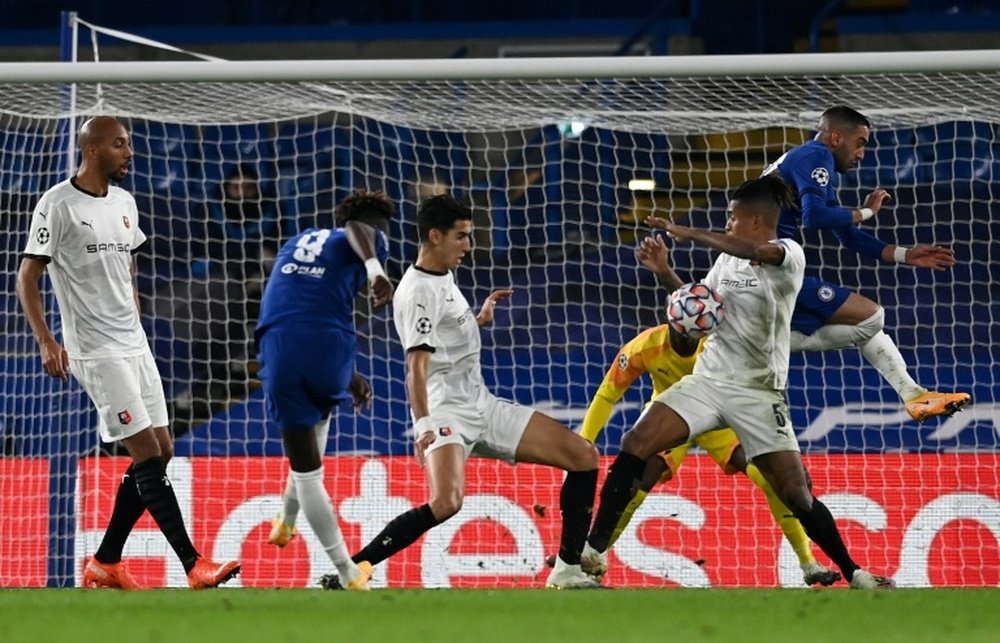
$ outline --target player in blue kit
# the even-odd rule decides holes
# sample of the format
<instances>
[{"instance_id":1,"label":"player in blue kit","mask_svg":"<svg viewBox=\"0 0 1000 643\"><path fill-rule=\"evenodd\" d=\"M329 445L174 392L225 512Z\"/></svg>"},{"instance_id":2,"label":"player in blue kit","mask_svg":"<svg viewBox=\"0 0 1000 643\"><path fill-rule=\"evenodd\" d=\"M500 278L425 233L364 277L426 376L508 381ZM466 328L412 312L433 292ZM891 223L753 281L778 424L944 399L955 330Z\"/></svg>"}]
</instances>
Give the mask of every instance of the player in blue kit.
<instances>
[{"instance_id":1,"label":"player in blue kit","mask_svg":"<svg viewBox=\"0 0 1000 643\"><path fill-rule=\"evenodd\" d=\"M845 173L862 161L870 134L870 123L866 117L852 108L840 105L829 108L821 116L814 139L787 152L765 170L764 175L775 172L797 193L799 208L782 208L778 226L778 237L798 239L800 226L811 230L830 229L844 247L877 260L939 270L951 267L955 262L952 250L937 245L918 245L908 248L881 241L857 225L876 215L891 196L881 187L868 195L862 207L853 209L839 205L833 180L835 172ZM935 416L953 414L971 402L970 394L930 391L916 383L908 372L908 367L893 340L883 331L884 311L876 302L838 285L823 281L817 277L806 276L791 321L791 351L822 351L855 345L899 395L912 419L923 421Z\"/></svg>"},{"instance_id":2,"label":"player in blue kit","mask_svg":"<svg viewBox=\"0 0 1000 643\"><path fill-rule=\"evenodd\" d=\"M374 306L379 308L388 302L394 292L382 266L388 255L385 229L396 208L383 194L358 191L337 206L337 229L308 229L288 241L279 252L264 293L256 334L268 419L280 428L290 470L281 513L273 521L269 542L283 548L295 534L294 523L300 507L348 590L367 590L372 567L366 564L356 565L350 557L324 484L322 457L326 445L332 408L351 398L356 410L371 403L371 389L367 380L354 370L357 345L354 323L354 299L369 282Z\"/></svg>"}]
</instances>

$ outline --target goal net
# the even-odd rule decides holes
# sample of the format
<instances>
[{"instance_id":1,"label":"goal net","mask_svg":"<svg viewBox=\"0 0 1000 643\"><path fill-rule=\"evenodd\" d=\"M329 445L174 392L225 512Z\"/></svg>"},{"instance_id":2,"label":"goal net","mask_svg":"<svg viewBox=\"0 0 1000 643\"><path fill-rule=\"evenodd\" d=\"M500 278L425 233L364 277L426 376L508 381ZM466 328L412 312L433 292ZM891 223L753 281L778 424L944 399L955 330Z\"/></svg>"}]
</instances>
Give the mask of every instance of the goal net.
<instances>
[{"instance_id":1,"label":"goal net","mask_svg":"<svg viewBox=\"0 0 1000 643\"><path fill-rule=\"evenodd\" d=\"M857 349L793 356L788 401L816 494L832 509L858 562L907 586L1000 585L1000 480L997 453L1000 302L997 297L999 216L994 216L1000 145L1000 54L981 51L974 66L957 57L889 56L841 56L648 60L398 61L387 63L145 63L3 66L0 84L0 215L3 227L0 506L0 586L73 585L103 535L125 460L121 451L97 440L95 412L77 384L47 378L13 291L34 203L75 166L73 133L88 116L110 113L128 124L136 156L123 186L135 195L148 242L138 254L143 321L162 374L177 441L169 472L193 539L204 555L243 560L242 586L310 586L331 567L303 517L297 523L301 536L281 551L265 543L287 474L277 430L266 423L251 334L271 257L283 239L308 226L333 226L333 207L354 189L384 190L399 207L391 227L389 273L395 281L416 256L415 210L421 198L446 191L474 205L474 249L455 276L476 310L492 288L514 288L483 335L483 373L495 394L531 405L576 429L621 344L658 323L667 295L632 253L651 212L706 229L723 230L727 193L810 135L819 114L832 104L850 104L873 120L873 138L859 170L838 178L841 203L856 206L878 185L894 198L865 228L893 244L934 243L954 248L958 265L943 273L876 263L840 249L830 235L805 234L809 271L879 301L886 311L886 325L918 381L928 388L971 392L974 404L954 417L917 424ZM614 548L608 584L620 586L803 586L799 562L774 523L762 493L742 475L726 476L707 455L694 451L673 481L654 489ZM560 473L539 466L470 461L464 510L376 570L375 587L531 587L542 583L558 541ZM387 313L358 300L359 370L372 381L376 399L370 412L334 414L325 478L350 549L355 552L397 513L427 501L424 474L412 460L402 352ZM144 516L125 547L134 574L152 585L184 586L183 571L149 517ZM641 379L624 396L597 444L611 456L652 391ZM681 276L705 275L714 255L686 244L668 243ZM51 328L60 329L55 299L47 285L42 290Z\"/></svg>"}]
</instances>

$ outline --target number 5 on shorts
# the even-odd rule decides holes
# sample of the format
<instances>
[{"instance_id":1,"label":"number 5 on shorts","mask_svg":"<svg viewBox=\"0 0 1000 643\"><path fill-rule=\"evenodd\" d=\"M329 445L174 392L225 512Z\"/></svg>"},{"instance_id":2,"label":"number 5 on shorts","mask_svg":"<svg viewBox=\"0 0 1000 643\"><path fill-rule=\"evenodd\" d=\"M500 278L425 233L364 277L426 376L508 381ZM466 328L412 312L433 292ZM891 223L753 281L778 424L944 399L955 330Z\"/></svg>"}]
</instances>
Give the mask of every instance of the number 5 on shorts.
<instances>
[{"instance_id":1,"label":"number 5 on shorts","mask_svg":"<svg viewBox=\"0 0 1000 643\"><path fill-rule=\"evenodd\" d=\"M787 422L785 416L786 412L784 408L784 404L780 402L772 404L772 409L777 427L781 428L785 427Z\"/></svg>"}]
</instances>

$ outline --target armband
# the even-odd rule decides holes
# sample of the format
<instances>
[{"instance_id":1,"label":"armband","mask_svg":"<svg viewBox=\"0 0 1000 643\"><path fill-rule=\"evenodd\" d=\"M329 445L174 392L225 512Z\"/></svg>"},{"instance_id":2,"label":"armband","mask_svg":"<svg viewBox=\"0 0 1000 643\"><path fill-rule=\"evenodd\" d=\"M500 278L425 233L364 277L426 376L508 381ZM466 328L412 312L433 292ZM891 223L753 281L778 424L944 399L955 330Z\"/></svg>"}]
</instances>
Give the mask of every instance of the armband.
<instances>
[{"instance_id":1,"label":"armband","mask_svg":"<svg viewBox=\"0 0 1000 643\"><path fill-rule=\"evenodd\" d=\"M893 258L896 263L905 264L906 262L906 255L909 249L909 248L901 246L896 246L893 253Z\"/></svg>"},{"instance_id":2,"label":"armband","mask_svg":"<svg viewBox=\"0 0 1000 643\"><path fill-rule=\"evenodd\" d=\"M375 256L366 260L364 263L365 268L367 272L367 277L369 282L374 281L376 277L380 276L387 279L386 275L380 261Z\"/></svg>"},{"instance_id":3,"label":"armband","mask_svg":"<svg viewBox=\"0 0 1000 643\"><path fill-rule=\"evenodd\" d=\"M436 424L429 414L421 418L414 423L414 432L415 438L418 438L425 433L436 431Z\"/></svg>"},{"instance_id":4,"label":"armband","mask_svg":"<svg viewBox=\"0 0 1000 643\"><path fill-rule=\"evenodd\" d=\"M873 217L875 213L872 208L865 207L858 209L861 214L861 221L865 221Z\"/></svg>"}]
</instances>

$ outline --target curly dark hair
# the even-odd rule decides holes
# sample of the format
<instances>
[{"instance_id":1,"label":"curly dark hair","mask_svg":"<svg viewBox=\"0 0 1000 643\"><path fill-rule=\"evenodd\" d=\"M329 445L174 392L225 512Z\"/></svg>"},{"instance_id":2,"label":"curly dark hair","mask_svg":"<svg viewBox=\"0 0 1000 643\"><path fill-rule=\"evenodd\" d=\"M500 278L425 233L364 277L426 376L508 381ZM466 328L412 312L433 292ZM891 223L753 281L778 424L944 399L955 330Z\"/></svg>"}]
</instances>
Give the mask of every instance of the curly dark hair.
<instances>
[{"instance_id":1,"label":"curly dark hair","mask_svg":"<svg viewBox=\"0 0 1000 643\"><path fill-rule=\"evenodd\" d=\"M339 204L336 210L336 223L338 227L343 227L348 221L358 221L378 227L384 227L392 218L395 213L395 204L381 191L372 192L364 190L356 190Z\"/></svg>"},{"instance_id":2,"label":"curly dark hair","mask_svg":"<svg viewBox=\"0 0 1000 643\"><path fill-rule=\"evenodd\" d=\"M744 203L752 203L763 207L768 210L772 210L776 214L780 209L795 207L795 199L792 190L775 172L764 176L746 181L739 186L732 194L730 200L739 200Z\"/></svg>"}]
</instances>

